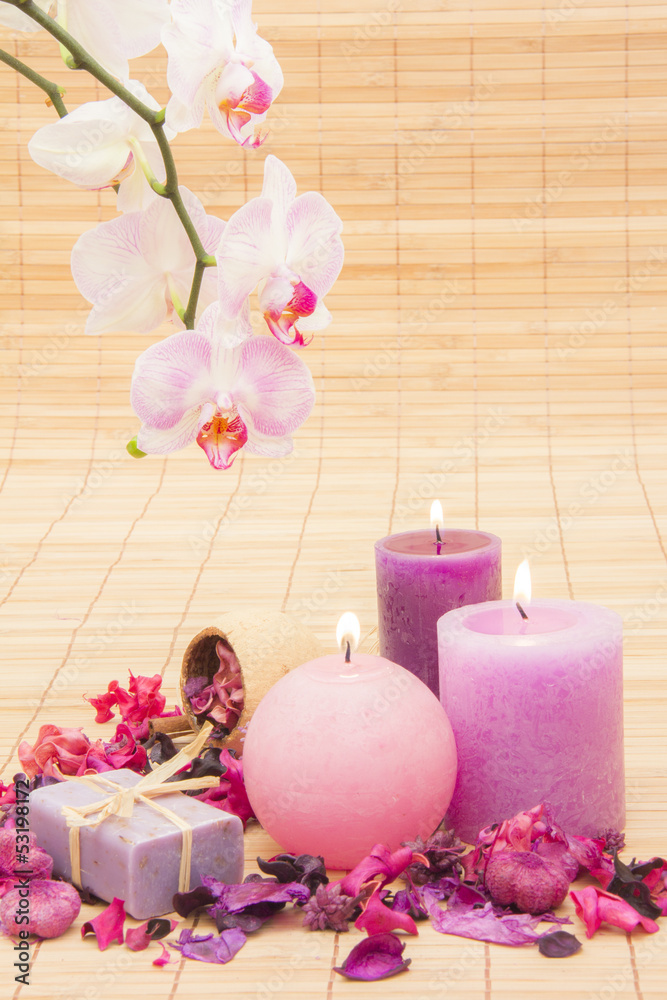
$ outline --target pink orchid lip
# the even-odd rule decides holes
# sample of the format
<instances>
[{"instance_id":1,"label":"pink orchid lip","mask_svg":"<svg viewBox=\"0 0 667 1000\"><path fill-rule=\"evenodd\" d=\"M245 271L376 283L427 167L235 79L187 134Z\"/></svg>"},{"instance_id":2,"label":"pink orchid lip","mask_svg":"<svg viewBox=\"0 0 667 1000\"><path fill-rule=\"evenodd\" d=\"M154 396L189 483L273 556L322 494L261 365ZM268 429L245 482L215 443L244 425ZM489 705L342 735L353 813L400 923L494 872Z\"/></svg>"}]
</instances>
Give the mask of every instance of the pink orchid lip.
<instances>
[{"instance_id":1,"label":"pink orchid lip","mask_svg":"<svg viewBox=\"0 0 667 1000\"><path fill-rule=\"evenodd\" d=\"M196 439L198 445L204 450L211 465L215 469L226 469L230 467L238 451L246 444L248 437L248 432L245 424L237 413L225 415L218 409L210 420L201 427Z\"/></svg>"}]
</instances>

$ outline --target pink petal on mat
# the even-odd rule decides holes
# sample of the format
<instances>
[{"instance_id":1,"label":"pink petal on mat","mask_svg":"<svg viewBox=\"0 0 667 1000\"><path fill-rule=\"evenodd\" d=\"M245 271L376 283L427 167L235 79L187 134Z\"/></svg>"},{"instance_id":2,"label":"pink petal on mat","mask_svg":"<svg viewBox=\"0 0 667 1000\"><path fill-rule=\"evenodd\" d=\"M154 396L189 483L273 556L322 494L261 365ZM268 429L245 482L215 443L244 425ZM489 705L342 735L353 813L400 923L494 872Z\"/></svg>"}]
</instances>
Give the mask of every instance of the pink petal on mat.
<instances>
[{"instance_id":1,"label":"pink petal on mat","mask_svg":"<svg viewBox=\"0 0 667 1000\"><path fill-rule=\"evenodd\" d=\"M115 897L110 904L92 920L83 924L81 928L81 936L85 937L88 933L95 933L99 949L103 952L114 940L122 945L124 939L123 926L125 918L124 901Z\"/></svg>"}]
</instances>

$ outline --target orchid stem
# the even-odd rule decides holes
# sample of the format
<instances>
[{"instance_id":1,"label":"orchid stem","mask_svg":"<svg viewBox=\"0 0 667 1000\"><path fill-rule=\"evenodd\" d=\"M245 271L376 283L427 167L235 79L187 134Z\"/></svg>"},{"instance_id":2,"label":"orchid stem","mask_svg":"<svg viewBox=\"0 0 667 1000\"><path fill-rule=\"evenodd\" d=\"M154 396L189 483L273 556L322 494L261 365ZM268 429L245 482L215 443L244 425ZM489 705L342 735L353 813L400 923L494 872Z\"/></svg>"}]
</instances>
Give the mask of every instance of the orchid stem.
<instances>
[{"instance_id":1,"label":"orchid stem","mask_svg":"<svg viewBox=\"0 0 667 1000\"><path fill-rule=\"evenodd\" d=\"M18 72L40 88L46 93L51 103L58 113L61 119L69 113L62 99L65 90L57 84L47 79L21 61L4 50L0 49L0 60Z\"/></svg>"},{"instance_id":2,"label":"orchid stem","mask_svg":"<svg viewBox=\"0 0 667 1000\"><path fill-rule=\"evenodd\" d=\"M184 314L182 318L185 325L186 329L193 329L194 327L196 310L204 272L207 265L199 260L196 263L188 304Z\"/></svg>"},{"instance_id":3,"label":"orchid stem","mask_svg":"<svg viewBox=\"0 0 667 1000\"><path fill-rule=\"evenodd\" d=\"M18 8L53 36L72 58L66 62L74 69L84 69L120 99L149 125L156 139L165 165L166 179L164 186L156 180L150 184L158 195L171 201L192 246L196 259L196 264L187 309L185 314L193 323L198 300L204 268L216 265L215 257L207 253L185 206L179 190L177 171L169 143L164 133L165 110L154 111L146 105L95 60L89 54L62 25L45 13L31 0L0 0ZM28 77L41 86L39 74ZM50 91L47 91L62 118L60 110ZM23 72L20 66L8 63ZM26 65L25 70L33 74Z\"/></svg>"}]
</instances>

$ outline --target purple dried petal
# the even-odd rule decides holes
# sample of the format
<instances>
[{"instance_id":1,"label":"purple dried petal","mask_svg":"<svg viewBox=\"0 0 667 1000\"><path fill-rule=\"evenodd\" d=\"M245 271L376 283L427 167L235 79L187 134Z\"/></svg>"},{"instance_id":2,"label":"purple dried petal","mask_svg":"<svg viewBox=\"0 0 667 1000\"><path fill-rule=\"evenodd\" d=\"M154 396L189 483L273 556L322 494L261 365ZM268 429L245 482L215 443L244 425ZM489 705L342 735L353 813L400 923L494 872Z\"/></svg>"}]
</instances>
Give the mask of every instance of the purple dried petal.
<instances>
[{"instance_id":1,"label":"purple dried petal","mask_svg":"<svg viewBox=\"0 0 667 1000\"><path fill-rule=\"evenodd\" d=\"M123 926L125 918L124 901L114 897L111 903L91 921L84 923L81 929L81 936L85 937L89 933L94 933L100 950L105 950L111 942L116 941L121 945L124 939L123 932Z\"/></svg>"},{"instance_id":2,"label":"purple dried petal","mask_svg":"<svg viewBox=\"0 0 667 1000\"><path fill-rule=\"evenodd\" d=\"M193 934L191 930L186 929L182 931L177 942L173 943L172 947L178 949L186 957L209 963L225 964L231 960L245 944L247 939L245 934L239 928L231 928L224 931L218 936L211 934L199 936Z\"/></svg>"},{"instance_id":3,"label":"purple dried petal","mask_svg":"<svg viewBox=\"0 0 667 1000\"><path fill-rule=\"evenodd\" d=\"M182 917L186 917L195 910L201 907L209 905L215 901L216 897L212 891L207 887L203 886L199 886L194 889L186 892L178 892L174 895L172 903L175 911Z\"/></svg>"},{"instance_id":4,"label":"purple dried petal","mask_svg":"<svg viewBox=\"0 0 667 1000\"><path fill-rule=\"evenodd\" d=\"M191 677L186 680L183 689L185 696L191 698L198 695L209 685L212 687L206 676L202 675L199 676Z\"/></svg>"},{"instance_id":5,"label":"purple dried petal","mask_svg":"<svg viewBox=\"0 0 667 1000\"><path fill-rule=\"evenodd\" d=\"M389 933L383 933L370 936L357 944L352 950L344 961L341 967L335 967L334 971L350 979L369 981L374 981L392 976L407 969L412 959L401 959L405 946L396 935Z\"/></svg>"},{"instance_id":6,"label":"purple dried petal","mask_svg":"<svg viewBox=\"0 0 667 1000\"><path fill-rule=\"evenodd\" d=\"M359 897L350 897L342 893L340 883L336 883L332 885L319 885L314 894L303 907L303 925L312 930L323 930L330 929L340 933L349 931L348 922L353 916L358 907Z\"/></svg>"},{"instance_id":7,"label":"purple dried petal","mask_svg":"<svg viewBox=\"0 0 667 1000\"><path fill-rule=\"evenodd\" d=\"M29 882L29 923L16 924L16 917L21 915L19 909L20 889L12 889L0 901L0 928L6 934L16 935L27 930L40 938L56 938L65 932L80 912L81 902L76 889L70 884L65 882L35 879Z\"/></svg>"},{"instance_id":8,"label":"purple dried petal","mask_svg":"<svg viewBox=\"0 0 667 1000\"><path fill-rule=\"evenodd\" d=\"M440 933L451 934L484 941L514 946L521 946L535 943L539 936L535 929L542 917L529 914L504 914L499 916L495 913L491 903L486 903L483 908L458 908L443 910L438 906L436 894L426 887L423 898L433 926Z\"/></svg>"},{"instance_id":9,"label":"purple dried petal","mask_svg":"<svg viewBox=\"0 0 667 1000\"><path fill-rule=\"evenodd\" d=\"M427 919L428 915L421 905L421 898L414 890L410 889L396 891L392 904L392 909L398 912L404 913L408 913L415 921Z\"/></svg>"},{"instance_id":10,"label":"purple dried petal","mask_svg":"<svg viewBox=\"0 0 667 1000\"><path fill-rule=\"evenodd\" d=\"M386 845L376 844L368 855L361 860L341 881L342 890L346 895L357 896L363 884L379 878L382 885L394 881L412 861L413 853L409 847L401 847L392 853Z\"/></svg>"},{"instance_id":11,"label":"purple dried petal","mask_svg":"<svg viewBox=\"0 0 667 1000\"><path fill-rule=\"evenodd\" d=\"M573 935L564 931L556 931L541 936L538 941L538 948L541 954L547 957L556 958L570 957L581 949L581 942Z\"/></svg>"},{"instance_id":12,"label":"purple dried petal","mask_svg":"<svg viewBox=\"0 0 667 1000\"><path fill-rule=\"evenodd\" d=\"M216 898L216 908L230 913L237 913L242 911L247 907L262 903L279 903L283 904L291 901L306 902L310 895L309 889L297 882L284 884L272 883L247 883L227 885L205 876L202 880L207 888L211 889Z\"/></svg>"}]
</instances>

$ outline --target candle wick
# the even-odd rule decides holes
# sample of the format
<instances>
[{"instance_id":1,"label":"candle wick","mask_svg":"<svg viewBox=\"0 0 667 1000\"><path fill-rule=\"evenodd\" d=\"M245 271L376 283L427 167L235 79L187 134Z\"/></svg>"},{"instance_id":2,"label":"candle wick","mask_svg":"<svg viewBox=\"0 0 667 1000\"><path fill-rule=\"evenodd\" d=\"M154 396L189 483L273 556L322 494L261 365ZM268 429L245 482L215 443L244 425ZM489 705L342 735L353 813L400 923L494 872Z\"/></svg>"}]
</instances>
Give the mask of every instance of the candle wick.
<instances>
[{"instance_id":1,"label":"candle wick","mask_svg":"<svg viewBox=\"0 0 667 1000\"><path fill-rule=\"evenodd\" d=\"M435 525L436 539L438 544L442 544L442 539L440 534L439 525L437 524Z\"/></svg>"},{"instance_id":2,"label":"candle wick","mask_svg":"<svg viewBox=\"0 0 667 1000\"><path fill-rule=\"evenodd\" d=\"M521 604L517 601L516 604L517 609L521 615L522 619L527 620L528 616Z\"/></svg>"},{"instance_id":3,"label":"candle wick","mask_svg":"<svg viewBox=\"0 0 667 1000\"><path fill-rule=\"evenodd\" d=\"M351 661L351 645L349 641L346 641L345 663L350 663Z\"/></svg>"}]
</instances>

